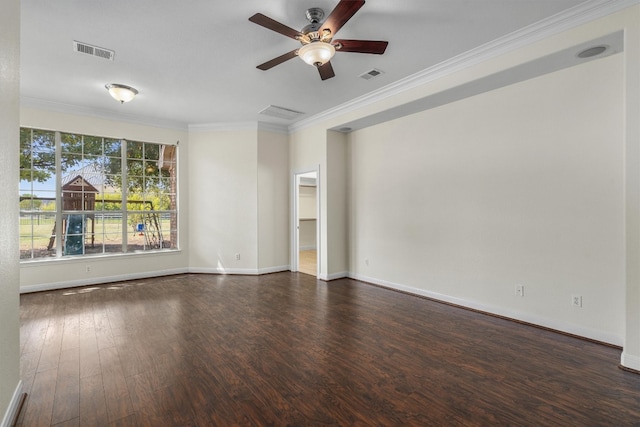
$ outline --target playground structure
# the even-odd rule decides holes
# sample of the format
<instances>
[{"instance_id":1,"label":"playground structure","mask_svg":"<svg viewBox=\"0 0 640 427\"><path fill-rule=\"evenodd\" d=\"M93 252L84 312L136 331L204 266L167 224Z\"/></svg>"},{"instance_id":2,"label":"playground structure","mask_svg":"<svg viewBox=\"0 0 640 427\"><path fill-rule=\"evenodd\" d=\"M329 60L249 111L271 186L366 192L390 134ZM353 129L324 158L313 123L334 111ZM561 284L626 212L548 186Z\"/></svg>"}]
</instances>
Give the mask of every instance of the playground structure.
<instances>
[{"instance_id":1,"label":"playground structure","mask_svg":"<svg viewBox=\"0 0 640 427\"><path fill-rule=\"evenodd\" d=\"M63 251L64 255L84 255L86 246L95 247L95 215L96 195L99 191L79 175L62 187L62 203L63 211L75 211L63 217L62 230ZM127 200L127 204L139 205L139 222L135 226L135 231L144 237L144 246L150 248L164 248L164 240L160 223L159 215L153 208L151 201ZM56 232L55 224L46 250L52 250L55 244ZM109 201L109 203L123 203L120 201Z\"/></svg>"},{"instance_id":2,"label":"playground structure","mask_svg":"<svg viewBox=\"0 0 640 427\"><path fill-rule=\"evenodd\" d=\"M85 239L85 235L90 235L90 246L94 248L95 240L95 218L94 214L88 213L86 214L71 214L65 219L63 219L63 231L64 251L65 255L84 254ZM68 211L91 211L95 210L95 203L96 195L99 191L92 185L84 179L81 175L78 175L62 187L62 200L63 210ZM55 223L47 249L51 250L55 244L56 228ZM86 228L86 221L91 220L91 233Z\"/></svg>"},{"instance_id":3,"label":"playground structure","mask_svg":"<svg viewBox=\"0 0 640 427\"><path fill-rule=\"evenodd\" d=\"M137 223L135 227L135 231L144 237L144 243L146 247L155 248L164 248L164 240L161 227L160 226L159 214L154 211L152 203L149 201L138 201L128 200L126 204L141 204L143 208L140 213L142 221ZM149 209L144 209L145 205Z\"/></svg>"},{"instance_id":4,"label":"playground structure","mask_svg":"<svg viewBox=\"0 0 640 427\"><path fill-rule=\"evenodd\" d=\"M95 215L88 213L76 213L68 214L63 221L63 233L62 238L64 255L79 255L84 254L84 250L86 246L95 247ZM135 204L146 205L147 209L142 208L136 215L139 215L139 222L133 225L135 235L144 237L144 245L146 248L157 249L165 247L165 243L160 222L160 217L159 213L153 210L152 203L147 201L127 200L126 204ZM56 228L54 224L50 240L47 249L52 250L55 244ZM91 226L91 230L86 229L89 224Z\"/></svg>"}]
</instances>

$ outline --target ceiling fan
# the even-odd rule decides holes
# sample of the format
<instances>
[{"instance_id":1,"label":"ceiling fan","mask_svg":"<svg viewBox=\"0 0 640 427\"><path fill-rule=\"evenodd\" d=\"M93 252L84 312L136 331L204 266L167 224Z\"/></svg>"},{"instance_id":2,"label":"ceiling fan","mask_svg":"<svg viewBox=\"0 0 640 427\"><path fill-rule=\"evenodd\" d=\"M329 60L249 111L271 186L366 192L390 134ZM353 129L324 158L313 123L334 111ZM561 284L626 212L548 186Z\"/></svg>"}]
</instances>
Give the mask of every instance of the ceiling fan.
<instances>
[{"instance_id":1,"label":"ceiling fan","mask_svg":"<svg viewBox=\"0 0 640 427\"><path fill-rule=\"evenodd\" d=\"M333 40L334 36L342 27L364 4L366 0L341 0L323 23L324 11L319 8L311 8L306 11L306 16L310 23L299 32L262 14L258 13L249 18L249 21L301 42L302 47L298 48L257 66L258 69L265 71L288 60L298 56L307 63L316 67L322 80L326 80L335 76L330 60L336 52L349 52L375 54L384 54L388 41L358 40Z\"/></svg>"}]
</instances>

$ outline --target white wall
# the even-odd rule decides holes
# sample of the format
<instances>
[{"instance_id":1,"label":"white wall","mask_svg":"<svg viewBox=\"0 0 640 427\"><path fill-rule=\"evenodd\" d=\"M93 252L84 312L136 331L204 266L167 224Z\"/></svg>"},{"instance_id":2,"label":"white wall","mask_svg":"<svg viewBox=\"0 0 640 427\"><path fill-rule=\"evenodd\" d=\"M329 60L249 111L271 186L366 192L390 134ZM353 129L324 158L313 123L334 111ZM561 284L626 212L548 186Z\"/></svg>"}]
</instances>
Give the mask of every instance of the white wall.
<instances>
[{"instance_id":1,"label":"white wall","mask_svg":"<svg viewBox=\"0 0 640 427\"><path fill-rule=\"evenodd\" d=\"M17 398L20 392L19 363L19 301L18 203L15 192L18 173L19 137L19 42L20 2L16 0L8 0L3 2L0 18L0 100L0 201L0 259L0 425L8 425L12 415L16 411Z\"/></svg>"},{"instance_id":2,"label":"white wall","mask_svg":"<svg viewBox=\"0 0 640 427\"><path fill-rule=\"evenodd\" d=\"M184 129L177 129L169 126L165 127L151 126L85 115L81 115L59 111L45 110L36 108L22 107L20 111L20 125L26 127L83 134L115 138L119 138L149 142L168 144L175 144L178 140L182 145L188 141L188 132ZM181 146L180 151L184 151Z\"/></svg>"},{"instance_id":3,"label":"white wall","mask_svg":"<svg viewBox=\"0 0 640 427\"><path fill-rule=\"evenodd\" d=\"M188 146L188 133L184 130L139 125L86 116L28 108L21 108L20 113L20 126L117 138L124 138L150 142L173 144L180 140L178 156L179 213L179 251L121 256L107 256L85 257L74 259L54 259L42 261L20 263L20 281L21 291L25 292L122 280L166 274L173 274L187 271L188 264L187 237L189 230L186 212L189 197L187 168ZM85 267L89 263L92 270L87 273Z\"/></svg>"},{"instance_id":4,"label":"white wall","mask_svg":"<svg viewBox=\"0 0 640 427\"><path fill-rule=\"evenodd\" d=\"M327 252L327 279L334 279L349 276L349 266L348 203L347 199L348 185L348 161L347 138L345 134L332 131L327 131L327 155L326 202L322 213L326 216Z\"/></svg>"},{"instance_id":5,"label":"white wall","mask_svg":"<svg viewBox=\"0 0 640 427\"><path fill-rule=\"evenodd\" d=\"M618 344L623 343L625 278L624 274L623 111L623 55L618 54L351 134L351 271L356 275L411 288L422 294L434 295L475 307ZM570 305L572 294L584 297L582 309ZM525 298L513 295L516 283L525 285Z\"/></svg>"},{"instance_id":6,"label":"white wall","mask_svg":"<svg viewBox=\"0 0 640 427\"><path fill-rule=\"evenodd\" d=\"M262 130L257 127L249 129L210 130L199 128L190 130L189 168L190 186L189 223L190 271L216 273L259 274L289 269L288 141L286 135Z\"/></svg>"},{"instance_id":7,"label":"white wall","mask_svg":"<svg viewBox=\"0 0 640 427\"><path fill-rule=\"evenodd\" d=\"M256 130L236 131L208 131L203 130L190 132L189 170L190 192L189 215L190 228L189 239L190 256L189 264L192 271L214 272L256 273L258 265L258 240L257 151L258 143ZM236 254L240 254L240 259L236 260Z\"/></svg>"},{"instance_id":8,"label":"white wall","mask_svg":"<svg viewBox=\"0 0 640 427\"><path fill-rule=\"evenodd\" d=\"M621 358L621 365L640 372L640 214L640 119L640 54L640 6L626 10L623 16L624 20L626 49L625 54L625 199L626 205L625 218L626 240L626 315L624 348Z\"/></svg>"},{"instance_id":9,"label":"white wall","mask_svg":"<svg viewBox=\"0 0 640 427\"><path fill-rule=\"evenodd\" d=\"M289 258L289 176L288 135L264 131L258 131L258 218L259 272L264 272L288 270L290 265Z\"/></svg>"}]
</instances>

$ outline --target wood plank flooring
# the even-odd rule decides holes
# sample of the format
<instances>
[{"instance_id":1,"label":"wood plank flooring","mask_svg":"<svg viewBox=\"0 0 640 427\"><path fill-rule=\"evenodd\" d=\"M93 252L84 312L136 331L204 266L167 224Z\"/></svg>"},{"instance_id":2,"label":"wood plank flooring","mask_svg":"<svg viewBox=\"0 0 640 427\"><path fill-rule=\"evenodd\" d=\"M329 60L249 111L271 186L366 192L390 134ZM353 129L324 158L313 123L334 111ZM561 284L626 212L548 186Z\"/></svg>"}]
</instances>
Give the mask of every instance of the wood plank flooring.
<instances>
[{"instance_id":1,"label":"wood plank flooring","mask_svg":"<svg viewBox=\"0 0 640 427\"><path fill-rule=\"evenodd\" d=\"M23 295L21 299L21 375L28 398L18 422L20 426L333 426L467 426L471 425L558 426L640 426L640 376L618 369L620 350L346 279L325 283L305 274L279 273L262 276L185 275Z\"/></svg>"},{"instance_id":2,"label":"wood plank flooring","mask_svg":"<svg viewBox=\"0 0 640 427\"><path fill-rule=\"evenodd\" d=\"M298 270L302 273L308 274L313 276L317 276L317 254L316 250L304 250L299 252L299 263Z\"/></svg>"}]
</instances>

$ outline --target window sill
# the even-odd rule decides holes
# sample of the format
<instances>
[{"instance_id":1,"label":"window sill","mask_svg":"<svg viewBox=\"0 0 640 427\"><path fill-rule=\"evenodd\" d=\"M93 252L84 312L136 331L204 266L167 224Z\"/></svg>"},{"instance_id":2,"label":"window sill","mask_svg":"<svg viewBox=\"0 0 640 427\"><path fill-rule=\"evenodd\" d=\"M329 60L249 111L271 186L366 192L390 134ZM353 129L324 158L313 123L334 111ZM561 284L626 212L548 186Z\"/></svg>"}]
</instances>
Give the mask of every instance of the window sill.
<instances>
[{"instance_id":1,"label":"window sill","mask_svg":"<svg viewBox=\"0 0 640 427\"><path fill-rule=\"evenodd\" d=\"M78 263L92 261L106 261L125 258L134 258L154 256L164 256L180 254L182 253L182 249L165 249L163 250L157 250L141 251L122 253L88 255L68 256L61 258L48 258L28 259L20 260L20 267L36 267L51 263Z\"/></svg>"}]
</instances>

